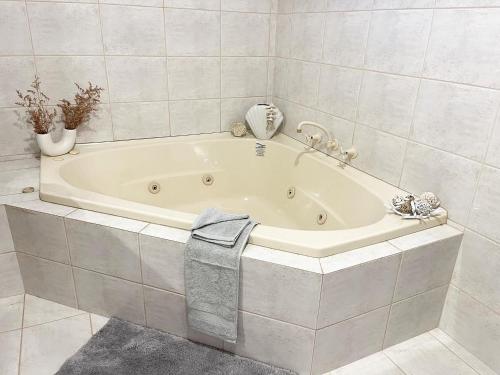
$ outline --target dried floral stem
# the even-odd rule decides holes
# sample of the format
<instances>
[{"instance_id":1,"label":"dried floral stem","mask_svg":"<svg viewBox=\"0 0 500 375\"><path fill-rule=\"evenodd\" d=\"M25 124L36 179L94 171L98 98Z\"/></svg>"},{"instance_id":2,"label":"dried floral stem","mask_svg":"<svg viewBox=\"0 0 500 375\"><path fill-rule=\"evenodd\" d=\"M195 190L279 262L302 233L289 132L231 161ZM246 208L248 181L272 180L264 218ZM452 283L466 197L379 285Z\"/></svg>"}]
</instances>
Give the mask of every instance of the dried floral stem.
<instances>
[{"instance_id":1,"label":"dried floral stem","mask_svg":"<svg viewBox=\"0 0 500 375\"><path fill-rule=\"evenodd\" d=\"M91 113L97 111L97 106L100 102L100 96L103 89L97 86L93 86L90 81L88 86L85 90L76 83L75 84L78 90L74 98L74 104L65 99L60 100L61 103L56 105L62 110L62 118L66 129L76 129L83 123L89 120Z\"/></svg>"},{"instance_id":2,"label":"dried floral stem","mask_svg":"<svg viewBox=\"0 0 500 375\"><path fill-rule=\"evenodd\" d=\"M38 76L35 76L35 79L28 90L26 95L23 95L20 90L16 90L18 96L22 101L14 103L25 108L28 115L27 122L32 125L35 133L40 134L47 134L52 129L54 117L56 116L56 109L50 110L45 107L48 105L49 98L41 90L41 82Z\"/></svg>"}]
</instances>

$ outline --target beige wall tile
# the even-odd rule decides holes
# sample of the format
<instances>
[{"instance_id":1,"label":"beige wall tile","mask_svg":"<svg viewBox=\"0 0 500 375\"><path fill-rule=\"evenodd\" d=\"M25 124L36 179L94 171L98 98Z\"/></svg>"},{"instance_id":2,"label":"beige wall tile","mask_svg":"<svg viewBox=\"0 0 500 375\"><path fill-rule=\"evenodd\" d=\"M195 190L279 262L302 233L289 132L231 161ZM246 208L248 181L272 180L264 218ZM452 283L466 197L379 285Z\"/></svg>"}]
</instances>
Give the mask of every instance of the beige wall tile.
<instances>
[{"instance_id":1,"label":"beige wall tile","mask_svg":"<svg viewBox=\"0 0 500 375\"><path fill-rule=\"evenodd\" d=\"M460 9L446 10L435 10L433 31L430 39L428 52L425 64L424 75L428 77L457 82L467 83L500 89L500 72L496 63L500 56L500 48L495 37L500 31L500 9ZM444 5L442 1L438 1L438 5ZM469 1L469 5L473 2Z\"/></svg>"},{"instance_id":2,"label":"beige wall tile","mask_svg":"<svg viewBox=\"0 0 500 375\"><path fill-rule=\"evenodd\" d=\"M80 309L106 316L114 316L136 324L145 325L144 298L142 285L128 281L78 268L73 268L77 296Z\"/></svg>"},{"instance_id":3,"label":"beige wall tile","mask_svg":"<svg viewBox=\"0 0 500 375\"><path fill-rule=\"evenodd\" d=\"M113 56L106 59L108 77L111 102L148 101L168 99L166 66L166 58L160 57L137 57Z\"/></svg>"},{"instance_id":4,"label":"beige wall tile","mask_svg":"<svg viewBox=\"0 0 500 375\"><path fill-rule=\"evenodd\" d=\"M473 199L481 165L471 160L414 143L409 143L405 159L405 163L400 185L401 188L418 194L424 191L431 191L438 195L444 208L446 208L451 219L461 224L465 224Z\"/></svg>"},{"instance_id":5,"label":"beige wall tile","mask_svg":"<svg viewBox=\"0 0 500 375\"><path fill-rule=\"evenodd\" d=\"M398 272L401 260L401 254L396 254L328 273L323 276L320 307L318 318L318 328L322 328L341 321L390 304L392 300Z\"/></svg>"},{"instance_id":6,"label":"beige wall tile","mask_svg":"<svg viewBox=\"0 0 500 375\"><path fill-rule=\"evenodd\" d=\"M240 287L240 308L245 311L254 313L282 321L299 325L315 329L318 313L321 283L321 274L310 272L289 267L276 265L272 263L243 257L241 262Z\"/></svg>"},{"instance_id":7,"label":"beige wall tile","mask_svg":"<svg viewBox=\"0 0 500 375\"><path fill-rule=\"evenodd\" d=\"M469 227L486 236L500 243L500 233L498 229L500 224L500 214L493 208L497 207L500 201L500 190L498 187L500 183L500 170L496 168L484 167L482 171L468 223Z\"/></svg>"},{"instance_id":8,"label":"beige wall tile","mask_svg":"<svg viewBox=\"0 0 500 375\"><path fill-rule=\"evenodd\" d=\"M222 56L267 56L269 44L269 15L261 14L222 12L221 19L221 50Z\"/></svg>"},{"instance_id":9,"label":"beige wall tile","mask_svg":"<svg viewBox=\"0 0 500 375\"><path fill-rule=\"evenodd\" d=\"M18 295L24 292L23 280L22 280L19 266L15 251L10 253L0 254L0 298L8 297Z\"/></svg>"},{"instance_id":10,"label":"beige wall tile","mask_svg":"<svg viewBox=\"0 0 500 375\"><path fill-rule=\"evenodd\" d=\"M100 5L100 16L102 27L102 33L105 53L111 55L131 55L154 56L165 56L165 34L163 28L163 9L150 7L138 7L105 5Z\"/></svg>"},{"instance_id":11,"label":"beige wall tile","mask_svg":"<svg viewBox=\"0 0 500 375\"><path fill-rule=\"evenodd\" d=\"M137 233L71 219L66 219L66 226L68 242L71 255L71 262L73 266L95 271L137 282L141 282L140 256L139 249L139 241Z\"/></svg>"},{"instance_id":12,"label":"beige wall tile","mask_svg":"<svg viewBox=\"0 0 500 375\"><path fill-rule=\"evenodd\" d=\"M69 264L69 254L67 244L63 218L58 216L9 206L7 209L11 231L16 251L18 251L58 262Z\"/></svg>"},{"instance_id":13,"label":"beige wall tile","mask_svg":"<svg viewBox=\"0 0 500 375\"><path fill-rule=\"evenodd\" d=\"M500 371L500 359L497 348L500 346L500 316L465 293L452 286L450 286L440 324L440 328L468 350L479 358L493 370L497 372Z\"/></svg>"},{"instance_id":14,"label":"beige wall tile","mask_svg":"<svg viewBox=\"0 0 500 375\"><path fill-rule=\"evenodd\" d=\"M178 9L167 9L165 12L165 27L167 46L167 52L169 56L220 56L220 12L196 10Z\"/></svg>"},{"instance_id":15,"label":"beige wall tile","mask_svg":"<svg viewBox=\"0 0 500 375\"><path fill-rule=\"evenodd\" d=\"M238 355L246 357L250 357L260 361L280 367L288 368L301 374L309 374L311 365L314 341L314 331L306 328L283 322L244 312L240 312L238 319L238 338L236 344L224 343L224 349L233 352Z\"/></svg>"},{"instance_id":16,"label":"beige wall tile","mask_svg":"<svg viewBox=\"0 0 500 375\"><path fill-rule=\"evenodd\" d=\"M485 89L428 80L422 80L416 106L413 133L411 138L419 142L461 155L478 161L482 161L486 152L492 128L494 124L500 102L500 92Z\"/></svg>"},{"instance_id":17,"label":"beige wall tile","mask_svg":"<svg viewBox=\"0 0 500 375\"><path fill-rule=\"evenodd\" d=\"M326 20L323 51L323 61L330 64L357 67L362 67L364 63L365 47L368 36L369 24L371 16L371 12L336 12L336 13L327 13Z\"/></svg>"},{"instance_id":18,"label":"beige wall tile","mask_svg":"<svg viewBox=\"0 0 500 375\"><path fill-rule=\"evenodd\" d=\"M373 13L371 22L370 31L367 47L365 65L367 68L380 71L410 75L420 74L423 67L424 59L428 38L430 32L433 10L402 10L400 11L381 11Z\"/></svg>"},{"instance_id":19,"label":"beige wall tile","mask_svg":"<svg viewBox=\"0 0 500 375\"><path fill-rule=\"evenodd\" d=\"M363 74L361 71L352 69L335 67L335 66L322 65L319 81L318 98L318 103L317 107L323 111L349 120L355 120L358 103L358 98ZM293 78L293 72L289 77L291 81ZM298 103L304 103L302 100Z\"/></svg>"},{"instance_id":20,"label":"beige wall tile","mask_svg":"<svg viewBox=\"0 0 500 375\"><path fill-rule=\"evenodd\" d=\"M140 238L142 269L144 284L179 293L184 295L184 255L185 243L173 241L161 238L141 234Z\"/></svg>"},{"instance_id":21,"label":"beige wall tile","mask_svg":"<svg viewBox=\"0 0 500 375\"><path fill-rule=\"evenodd\" d=\"M171 135L182 135L220 132L220 99L209 99L207 100L190 100L174 101L170 102L170 117Z\"/></svg>"},{"instance_id":22,"label":"beige wall tile","mask_svg":"<svg viewBox=\"0 0 500 375\"><path fill-rule=\"evenodd\" d=\"M99 17L98 6L93 4L53 3L43 3L30 2L28 5L28 11L32 37L35 54L54 55L99 55L103 53L99 22Z\"/></svg>"},{"instance_id":23,"label":"beige wall tile","mask_svg":"<svg viewBox=\"0 0 500 375\"><path fill-rule=\"evenodd\" d=\"M0 44L0 55L28 55L32 53L32 49L28 23L27 18L26 5L22 2L5 1L0 3L0 35L8 36L1 39Z\"/></svg>"},{"instance_id":24,"label":"beige wall tile","mask_svg":"<svg viewBox=\"0 0 500 375\"><path fill-rule=\"evenodd\" d=\"M452 284L464 291L500 314L500 291L498 287L498 278L500 274L500 245L474 232L467 230L464 235L459 256L458 256L452 280Z\"/></svg>"},{"instance_id":25,"label":"beige wall tile","mask_svg":"<svg viewBox=\"0 0 500 375\"><path fill-rule=\"evenodd\" d=\"M111 104L111 110L113 117L113 131L115 140L135 139L170 136L169 114L168 101L162 101L160 102L115 103Z\"/></svg>"},{"instance_id":26,"label":"beige wall tile","mask_svg":"<svg viewBox=\"0 0 500 375\"><path fill-rule=\"evenodd\" d=\"M413 117L413 113L419 87L419 80L414 78L370 72L365 72L359 98L358 116L357 120L361 123L390 133L402 137L408 137Z\"/></svg>"},{"instance_id":27,"label":"beige wall tile","mask_svg":"<svg viewBox=\"0 0 500 375\"><path fill-rule=\"evenodd\" d=\"M391 307L384 343L384 347L388 347L406 340L437 327L439 323L447 292L448 286L446 285L395 303Z\"/></svg>"},{"instance_id":28,"label":"beige wall tile","mask_svg":"<svg viewBox=\"0 0 500 375\"><path fill-rule=\"evenodd\" d=\"M320 330L316 334L315 346L312 373L319 374L345 365L382 349L383 339L389 312L389 307L384 307L360 316L355 317ZM349 341L349 345L344 344Z\"/></svg>"},{"instance_id":29,"label":"beige wall tile","mask_svg":"<svg viewBox=\"0 0 500 375\"><path fill-rule=\"evenodd\" d=\"M398 301L428 290L448 284L451 278L462 238L460 234L451 237L439 240L404 250L402 254L402 260L394 295L394 301ZM418 233L408 236L418 236Z\"/></svg>"},{"instance_id":30,"label":"beige wall tile","mask_svg":"<svg viewBox=\"0 0 500 375\"><path fill-rule=\"evenodd\" d=\"M72 307L77 307L73 278L70 266L19 253L17 255L26 293L65 305Z\"/></svg>"}]
</instances>

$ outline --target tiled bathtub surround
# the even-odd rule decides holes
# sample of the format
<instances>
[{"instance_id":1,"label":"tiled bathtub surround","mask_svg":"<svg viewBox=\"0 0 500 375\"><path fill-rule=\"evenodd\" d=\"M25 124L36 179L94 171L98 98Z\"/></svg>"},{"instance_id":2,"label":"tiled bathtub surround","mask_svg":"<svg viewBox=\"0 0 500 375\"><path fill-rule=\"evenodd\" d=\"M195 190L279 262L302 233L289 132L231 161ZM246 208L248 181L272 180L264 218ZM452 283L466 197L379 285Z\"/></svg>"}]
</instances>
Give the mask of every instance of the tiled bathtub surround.
<instances>
[{"instance_id":1,"label":"tiled bathtub surround","mask_svg":"<svg viewBox=\"0 0 500 375\"><path fill-rule=\"evenodd\" d=\"M271 0L247 1L189 1L183 0L123 1L56 1L47 2L29 1L0 1L0 35L9 35L0 41L0 121L5 129L0 144L0 156L28 154L38 151L20 110L15 108L16 89L26 89L36 73L41 77L44 90L51 98L51 104L56 104L59 99L71 97L75 90L74 81L84 84L89 80L104 88L102 106L85 130L79 131L78 142L87 142L159 137L172 135L217 132L228 128L230 122L242 119L247 108L271 95L271 87L268 75L274 39L275 2ZM228 104L233 103L237 108L237 113Z\"/></svg>"},{"instance_id":2,"label":"tiled bathtub surround","mask_svg":"<svg viewBox=\"0 0 500 375\"><path fill-rule=\"evenodd\" d=\"M114 315L133 322L147 325L280 366L291 368L302 374L320 374L435 328L438 324L462 235L460 231L445 225L387 242L319 259L248 245L243 254L241 268L239 339L234 346L188 330L184 297L183 252L189 232L158 225L37 201L7 205L7 213L27 293L87 311L107 316ZM35 233L30 229L39 219L46 228L45 232Z\"/></svg>"},{"instance_id":3,"label":"tiled bathtub surround","mask_svg":"<svg viewBox=\"0 0 500 375\"><path fill-rule=\"evenodd\" d=\"M27 198L19 195L24 187L31 186L38 190L39 160L33 157L39 152L32 131L25 122L24 111L15 105L17 89L26 90L36 74L41 77L43 90L51 99L50 104L55 105L59 99L72 97L75 91L74 81L84 85L89 80L105 89L98 112L78 132L77 142L96 142L217 132L229 129L231 122L243 119L245 113L253 104L265 101L272 91L272 63L276 0L200 1L181 0L79 1L4 1L0 3L0 125L3 131L0 140L0 196L7 196L9 201ZM60 252L60 246L45 251ZM4 261L3 268L15 263ZM9 268L9 276L16 270Z\"/></svg>"},{"instance_id":4,"label":"tiled bathtub surround","mask_svg":"<svg viewBox=\"0 0 500 375\"><path fill-rule=\"evenodd\" d=\"M447 333L500 373L500 362L491 349L500 347L499 271L498 262L500 255L500 216L496 208L500 202L500 71L498 67L500 45L494 41L500 32L500 3L496 0L413 0L305 1L279 0L278 6L273 100L287 115L286 134L301 139L294 129L301 120L316 120L330 128L346 147L352 144L361 152L353 164L364 171L412 192L433 191L439 195L452 220L466 227L465 239L452 283L448 305L443 318L443 327ZM478 311L487 311L488 322L472 319ZM481 322L488 325L488 329L478 329Z\"/></svg>"}]
</instances>

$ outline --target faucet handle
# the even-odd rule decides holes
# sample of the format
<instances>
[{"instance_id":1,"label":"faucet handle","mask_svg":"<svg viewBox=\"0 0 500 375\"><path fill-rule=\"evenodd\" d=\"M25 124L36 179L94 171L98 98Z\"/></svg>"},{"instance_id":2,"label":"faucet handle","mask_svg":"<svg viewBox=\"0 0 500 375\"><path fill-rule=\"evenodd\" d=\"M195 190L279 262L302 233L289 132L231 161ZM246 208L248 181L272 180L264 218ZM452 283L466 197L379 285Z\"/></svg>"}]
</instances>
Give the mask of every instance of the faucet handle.
<instances>
[{"instance_id":1,"label":"faucet handle","mask_svg":"<svg viewBox=\"0 0 500 375\"><path fill-rule=\"evenodd\" d=\"M319 133L315 133L317 134L307 134L305 135L306 141L310 147L313 147L319 144L322 140L322 135Z\"/></svg>"},{"instance_id":2,"label":"faucet handle","mask_svg":"<svg viewBox=\"0 0 500 375\"><path fill-rule=\"evenodd\" d=\"M344 160L344 162L349 163L351 162L351 160L355 159L358 157L358 153L356 149L353 147L348 148L347 150L343 150L341 146L341 150L340 153L342 157Z\"/></svg>"},{"instance_id":3,"label":"faucet handle","mask_svg":"<svg viewBox=\"0 0 500 375\"><path fill-rule=\"evenodd\" d=\"M326 142L326 151L329 153L333 151L336 151L340 146L340 144L337 139L331 139Z\"/></svg>"}]
</instances>

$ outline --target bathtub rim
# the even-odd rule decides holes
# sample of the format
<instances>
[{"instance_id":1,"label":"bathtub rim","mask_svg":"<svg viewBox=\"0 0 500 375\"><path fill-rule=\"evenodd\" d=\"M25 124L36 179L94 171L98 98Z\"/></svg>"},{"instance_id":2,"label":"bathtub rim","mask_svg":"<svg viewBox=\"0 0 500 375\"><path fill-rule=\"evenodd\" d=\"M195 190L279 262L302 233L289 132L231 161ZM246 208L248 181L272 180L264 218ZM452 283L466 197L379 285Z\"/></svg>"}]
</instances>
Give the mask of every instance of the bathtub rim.
<instances>
[{"instance_id":1,"label":"bathtub rim","mask_svg":"<svg viewBox=\"0 0 500 375\"><path fill-rule=\"evenodd\" d=\"M212 133L214 134L193 135L173 137L83 144L76 145L80 153L75 155L68 154L57 157L42 156L40 174L40 200L69 206L176 228L189 230L197 215L126 200L79 188L68 183L59 173L60 168L67 162L83 156L90 152L162 143L191 142L214 140L256 141L254 137L235 138L229 133ZM251 244L299 254L316 258L320 258L379 243L446 223L448 214L444 213L440 215L426 220L403 220L397 215L387 214L377 222L361 227L328 231L319 231L290 229L263 225L258 225L252 232L249 240ZM351 166L340 168L336 159L318 151L306 154L337 172L357 184L368 186L368 190L383 202L387 202L396 194L407 194L406 192ZM305 148L299 141L280 133L272 139L263 142L282 144L299 152Z\"/></svg>"}]
</instances>

